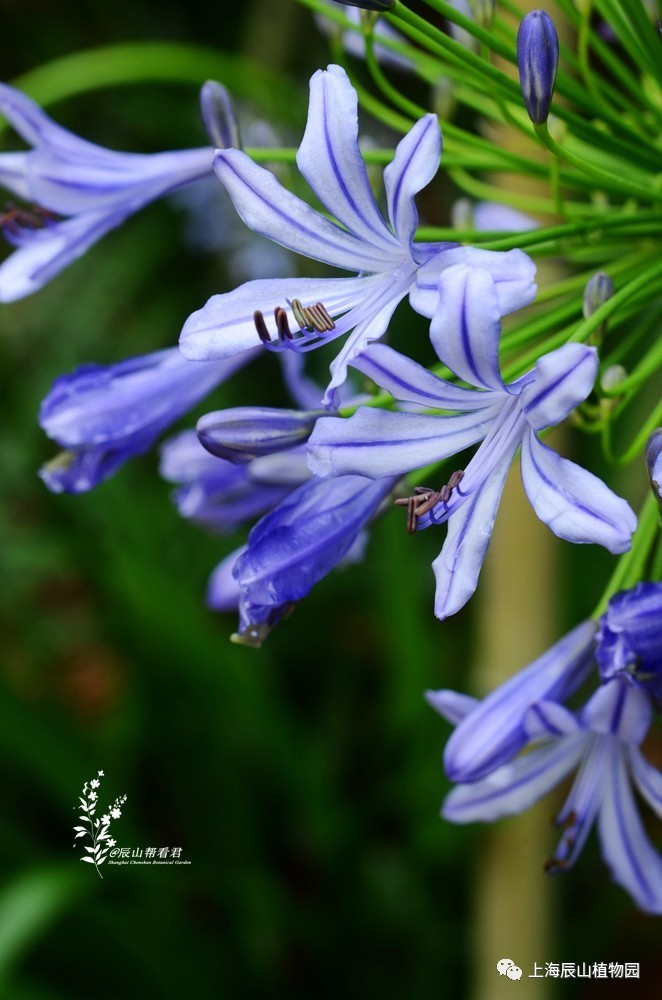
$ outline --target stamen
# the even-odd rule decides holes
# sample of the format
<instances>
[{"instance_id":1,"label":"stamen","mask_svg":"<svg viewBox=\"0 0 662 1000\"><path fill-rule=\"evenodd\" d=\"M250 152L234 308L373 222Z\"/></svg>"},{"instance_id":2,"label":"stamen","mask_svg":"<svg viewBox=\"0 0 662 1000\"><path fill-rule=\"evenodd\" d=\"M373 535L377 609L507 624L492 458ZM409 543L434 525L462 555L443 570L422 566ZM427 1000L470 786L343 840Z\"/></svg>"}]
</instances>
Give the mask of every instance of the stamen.
<instances>
[{"instance_id":1,"label":"stamen","mask_svg":"<svg viewBox=\"0 0 662 1000\"><path fill-rule=\"evenodd\" d=\"M452 492L458 485L464 476L464 470L457 470L451 476L448 482L438 492L432 488L421 486L415 487L413 495L409 497L396 499L394 504L407 507L407 519L406 524L408 533L412 534L416 532L419 518L430 512L438 503L448 503L451 497Z\"/></svg>"},{"instance_id":2,"label":"stamen","mask_svg":"<svg viewBox=\"0 0 662 1000\"><path fill-rule=\"evenodd\" d=\"M279 338L282 341L289 340L289 341L293 340L293 335L290 329L286 310L281 307L276 307L274 312Z\"/></svg>"},{"instance_id":3,"label":"stamen","mask_svg":"<svg viewBox=\"0 0 662 1000\"><path fill-rule=\"evenodd\" d=\"M313 305L307 307L303 307L301 301L297 299L292 299L290 303L294 316L301 329L307 329L310 333L314 331L320 333L331 331L335 328L335 323L323 304L319 302Z\"/></svg>"},{"instance_id":4,"label":"stamen","mask_svg":"<svg viewBox=\"0 0 662 1000\"><path fill-rule=\"evenodd\" d=\"M57 214L43 207L35 205L30 208L23 208L12 202L6 202L4 213L0 214L0 227L15 231L20 226L29 229L42 229L50 222L58 221Z\"/></svg>"},{"instance_id":5,"label":"stamen","mask_svg":"<svg viewBox=\"0 0 662 1000\"><path fill-rule=\"evenodd\" d=\"M259 337L262 342L266 344L270 344L271 337L265 322L263 312L256 310L253 317L256 329Z\"/></svg>"}]
</instances>

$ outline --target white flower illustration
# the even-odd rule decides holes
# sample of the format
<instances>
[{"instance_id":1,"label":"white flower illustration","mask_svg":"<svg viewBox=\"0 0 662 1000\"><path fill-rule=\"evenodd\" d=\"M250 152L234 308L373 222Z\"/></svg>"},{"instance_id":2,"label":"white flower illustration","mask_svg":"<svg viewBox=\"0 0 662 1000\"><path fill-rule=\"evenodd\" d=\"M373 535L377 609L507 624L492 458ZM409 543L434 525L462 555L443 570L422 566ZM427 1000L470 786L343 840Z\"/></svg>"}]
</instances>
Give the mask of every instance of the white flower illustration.
<instances>
[{"instance_id":1,"label":"white flower illustration","mask_svg":"<svg viewBox=\"0 0 662 1000\"><path fill-rule=\"evenodd\" d=\"M95 817L98 794L93 790L88 791L88 783L91 790L100 787L100 781L96 778L84 784L80 798L79 796L81 814L78 820L87 826L74 826L75 838L87 837L91 840L91 845L84 845L84 849L87 853L80 860L94 864L98 874L102 877L99 867L107 858L108 850L116 844L115 840L109 837L110 818L117 819L121 816L121 807L126 800L126 795L118 797L109 809L102 815L101 819ZM97 774L101 777L105 775L101 769Z\"/></svg>"}]
</instances>

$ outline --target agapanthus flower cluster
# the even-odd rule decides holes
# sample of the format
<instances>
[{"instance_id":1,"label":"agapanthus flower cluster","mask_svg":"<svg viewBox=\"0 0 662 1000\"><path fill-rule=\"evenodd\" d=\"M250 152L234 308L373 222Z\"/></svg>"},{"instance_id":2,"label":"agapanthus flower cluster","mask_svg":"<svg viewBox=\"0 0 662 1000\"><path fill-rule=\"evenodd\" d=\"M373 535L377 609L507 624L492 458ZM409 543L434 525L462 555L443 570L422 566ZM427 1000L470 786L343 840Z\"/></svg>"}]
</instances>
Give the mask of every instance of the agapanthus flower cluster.
<instances>
[{"instance_id":1,"label":"agapanthus flower cluster","mask_svg":"<svg viewBox=\"0 0 662 1000\"><path fill-rule=\"evenodd\" d=\"M456 726L443 754L447 774L456 785L444 802L442 815L453 823L488 822L526 809L571 773L576 772L572 788L553 822L562 831L556 850L544 866L549 874L566 871L575 863L595 822L598 830L603 857L614 880L624 887L643 911L662 914L662 859L647 835L633 794L635 790L657 815L662 818L662 773L648 761L641 749L658 707L662 674L662 583L640 583L635 589L615 594L598 624L590 620L581 624L535 661L481 701L447 689L427 693L430 705ZM565 703L597 669L601 683L578 708L569 708Z\"/></svg>"},{"instance_id":2,"label":"agapanthus flower cluster","mask_svg":"<svg viewBox=\"0 0 662 1000\"><path fill-rule=\"evenodd\" d=\"M237 640L255 646L335 567L366 558L369 527L377 516L399 517L410 534L430 529L441 539L432 567L429 611L442 621L461 610L477 590L509 470L517 463L532 511L565 543L598 545L620 559L611 580L595 586L599 611L481 702L443 689L428 698L457 727L444 754L447 773L456 786L443 806L450 821L490 820L523 809L577 767L577 777L556 822L564 829L549 871L571 867L596 819L604 857L615 878L647 912L662 912L662 867L634 808L633 785L658 814L662 809L662 778L639 750L660 704L661 559L659 553L662 407L653 383L660 370L662 175L659 35L641 8L626 25L612 4L614 43L591 25L589 4L563 4L582 44L578 57L565 53L548 12L528 12L515 33L490 3L441 3L445 28L391 0L346 0L372 13L345 12L320 0L304 2L339 25L343 48L362 59L371 83L364 102L390 139L361 144L359 95L346 69L334 63L311 74L307 120L298 149L243 149L233 102L222 84L201 81L201 111L213 147L158 153L115 153L70 134L15 88L0 85L0 110L31 148L0 154L0 183L22 201L2 214L3 232L14 251L0 267L0 299L6 303L37 291L108 231L148 203L204 177L224 188L246 230L298 259L278 277L255 270L239 287L214 287L156 338L152 353L104 364L86 364L56 379L40 410L39 423L62 451L41 470L42 480L52 492L89 492L158 442L204 400L209 412L161 443L161 471L181 515L214 533L219 546L206 597L211 609L239 614ZM259 357L273 365L288 391L281 407L255 397L227 407L222 386ZM546 436L562 423L588 432L582 463L575 433L553 448ZM330 372L321 386L303 366L315 349ZM521 137L517 149L494 138L506 124ZM562 261L563 273L552 277L543 264L550 255ZM596 673L600 684L579 704L579 692ZM410 563L397 572L420 573L414 543ZM615 482L610 465L637 470ZM392 70L405 90L415 79L414 97L395 88ZM517 69L519 81L502 69L503 60Z\"/></svg>"}]
</instances>

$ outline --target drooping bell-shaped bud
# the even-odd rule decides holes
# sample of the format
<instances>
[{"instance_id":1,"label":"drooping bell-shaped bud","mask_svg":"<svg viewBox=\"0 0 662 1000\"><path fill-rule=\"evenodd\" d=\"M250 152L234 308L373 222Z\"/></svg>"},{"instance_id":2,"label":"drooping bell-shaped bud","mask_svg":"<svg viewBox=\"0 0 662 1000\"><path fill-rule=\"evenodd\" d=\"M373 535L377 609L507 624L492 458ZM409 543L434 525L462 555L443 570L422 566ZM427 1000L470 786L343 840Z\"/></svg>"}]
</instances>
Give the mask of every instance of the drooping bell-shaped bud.
<instances>
[{"instance_id":1,"label":"drooping bell-shaped bud","mask_svg":"<svg viewBox=\"0 0 662 1000\"><path fill-rule=\"evenodd\" d=\"M537 125L546 122L548 117L555 83L559 57L558 37L553 21L547 13L541 10L535 10L526 15L520 23L517 39L517 56L521 89L527 111L532 122Z\"/></svg>"},{"instance_id":2,"label":"drooping bell-shaped bud","mask_svg":"<svg viewBox=\"0 0 662 1000\"><path fill-rule=\"evenodd\" d=\"M213 454L237 464L245 464L257 458L295 447L308 439L318 417L328 415L328 411L302 411L263 407L238 407L209 413L200 418L197 424L198 437L203 446Z\"/></svg>"},{"instance_id":3,"label":"drooping bell-shaped bud","mask_svg":"<svg viewBox=\"0 0 662 1000\"><path fill-rule=\"evenodd\" d=\"M235 148L241 149L241 142L239 124L234 103L228 90L218 82L208 80L201 89L200 96L200 108L203 121L206 131L211 141L217 149Z\"/></svg>"}]
</instances>

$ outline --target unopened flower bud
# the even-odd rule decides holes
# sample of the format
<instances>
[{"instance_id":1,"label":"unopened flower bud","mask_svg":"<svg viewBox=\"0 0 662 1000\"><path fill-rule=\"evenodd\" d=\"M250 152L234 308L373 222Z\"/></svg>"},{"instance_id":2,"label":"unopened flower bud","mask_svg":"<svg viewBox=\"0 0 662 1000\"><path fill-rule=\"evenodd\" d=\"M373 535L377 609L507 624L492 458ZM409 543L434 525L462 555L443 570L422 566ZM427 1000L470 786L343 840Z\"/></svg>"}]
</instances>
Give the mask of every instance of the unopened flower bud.
<instances>
[{"instance_id":1,"label":"unopened flower bud","mask_svg":"<svg viewBox=\"0 0 662 1000\"><path fill-rule=\"evenodd\" d=\"M200 93L200 109L204 125L208 135L215 148L221 149L232 148L241 148L241 143L239 125L234 103L227 89L219 83L209 80L203 86Z\"/></svg>"},{"instance_id":2,"label":"unopened flower bud","mask_svg":"<svg viewBox=\"0 0 662 1000\"><path fill-rule=\"evenodd\" d=\"M346 5L353 6L373 11L382 12L387 12L393 9L395 5L395 0L338 0L338 2Z\"/></svg>"},{"instance_id":3,"label":"unopened flower bud","mask_svg":"<svg viewBox=\"0 0 662 1000\"><path fill-rule=\"evenodd\" d=\"M517 39L517 56L521 89L527 111L532 122L537 125L546 122L548 117L554 88L559 57L558 37L553 21L545 11L537 10L526 15L520 23Z\"/></svg>"},{"instance_id":4,"label":"unopened flower bud","mask_svg":"<svg viewBox=\"0 0 662 1000\"><path fill-rule=\"evenodd\" d=\"M658 501L662 502L662 428L657 428L650 436L647 443L645 455L647 468L652 490Z\"/></svg>"},{"instance_id":5,"label":"unopened flower bud","mask_svg":"<svg viewBox=\"0 0 662 1000\"><path fill-rule=\"evenodd\" d=\"M624 366L618 364L614 364L607 367L602 374L600 381L601 388L606 392L610 392L617 388L624 380L627 377L628 373Z\"/></svg>"},{"instance_id":6,"label":"unopened flower bud","mask_svg":"<svg viewBox=\"0 0 662 1000\"><path fill-rule=\"evenodd\" d=\"M606 683L617 677L644 688L658 704L662 698L662 582L641 582L632 589L619 592L610 599L605 612L601 617L597 636L596 655L602 681Z\"/></svg>"},{"instance_id":7,"label":"unopened flower bud","mask_svg":"<svg viewBox=\"0 0 662 1000\"><path fill-rule=\"evenodd\" d=\"M200 418L196 427L199 440L206 449L213 454L236 464L245 464L263 456L291 448L308 440L318 416L328 415L328 411L301 411L262 407L239 407L209 413Z\"/></svg>"},{"instance_id":8,"label":"unopened flower bud","mask_svg":"<svg viewBox=\"0 0 662 1000\"><path fill-rule=\"evenodd\" d=\"M614 295L614 286L612 280L605 272L599 271L590 278L585 287L583 299L583 313L585 320L591 316L609 299Z\"/></svg>"}]
</instances>

